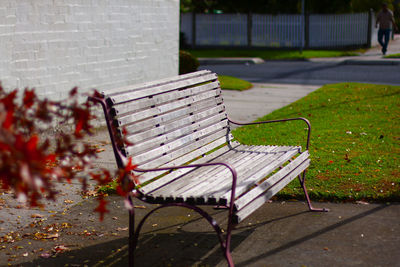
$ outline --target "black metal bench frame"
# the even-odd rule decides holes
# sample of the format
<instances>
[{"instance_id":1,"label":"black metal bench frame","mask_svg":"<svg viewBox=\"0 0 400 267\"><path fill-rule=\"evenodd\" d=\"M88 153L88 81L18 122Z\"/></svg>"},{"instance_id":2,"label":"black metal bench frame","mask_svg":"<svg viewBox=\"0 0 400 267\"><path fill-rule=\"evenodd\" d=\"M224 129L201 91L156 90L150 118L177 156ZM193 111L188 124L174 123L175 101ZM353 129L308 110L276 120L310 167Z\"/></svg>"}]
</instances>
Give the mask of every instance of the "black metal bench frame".
<instances>
[{"instance_id":1,"label":"black metal bench frame","mask_svg":"<svg viewBox=\"0 0 400 267\"><path fill-rule=\"evenodd\" d=\"M233 164L228 156L227 162L219 161L218 157L198 163L192 159L184 164L176 164L168 165L169 161L156 162L169 153L173 154L181 149L191 145L203 137L197 133L203 130L196 128L209 118L199 115L201 122L197 125L197 121L193 121L184 127L190 127L190 133L180 136L174 132L179 132L179 127L171 132L165 131L153 136L149 140L143 139L147 132L151 133L151 128L146 132L139 134L150 149L138 148L145 150L138 157L143 157L143 161L152 168L142 168L140 162L135 170L135 174L156 172L158 174L145 181L161 181L165 178L159 172L167 176L174 172L181 170L182 174L178 173L176 178L171 178L150 192L161 190L172 195L167 196L146 192L140 187L136 187L131 196L148 203L156 203L160 205L148 213L139 223L135 231L135 209L129 211L129 265L134 266L134 253L141 228L148 217L156 211L165 207L176 206L193 210L206 219L214 229L218 236L222 251L230 267L234 265L230 252L231 234L235 225L248 216L297 176L304 191L305 197L310 211L327 211L327 209L317 209L312 207L305 183L306 175L306 169L309 163L308 151L310 143L311 124L306 118L293 118L269 121L246 123L235 122L227 117L222 99L217 75L209 71L201 71L193 73L149 83L102 92L103 96L91 98L102 105L116 161L119 168L124 168L128 157L135 159L134 153L129 153L129 148L121 144L122 127L134 128L136 123L140 125L142 120L156 120L161 116L155 113L157 97L163 98L163 104L159 106L162 114L173 113L184 108L191 108L190 112L182 117L175 116L173 120L180 120L195 116L198 111L194 106L196 101L208 101L203 113L207 112L217 106L219 111L211 114L221 121L222 128L217 130L224 132L226 129L226 150L240 156ZM243 146L232 141L229 125L234 124L239 126L282 122L300 120L307 124L306 150L302 153L300 147L289 147ZM229 190L225 188L223 194L217 191L219 198L206 192L196 195L192 188L202 188L197 180L191 184L185 180L187 176L193 174L196 170L209 167L214 171L225 172L223 177L218 181L225 183L225 179L230 179ZM250 177L249 182L240 181L237 170L244 168L235 166L236 161L243 165L248 164L247 168L253 168L252 159L260 160L267 162L267 158L274 169L283 170L281 174L272 175L267 179L254 179ZM228 209L228 219L225 237L217 222L198 205L222 205ZM190 193L183 197L186 192L174 196L167 189L178 182L183 183L179 189L187 187ZM165 147L166 143L180 142L178 148L165 149L163 154L152 156L152 151L158 151L158 147ZM174 107L166 111L161 108L177 101L185 101L182 107ZM157 143L152 147L152 141L163 136L171 135L174 139L170 142L166 136L163 143ZM275 154L290 156L284 163L280 162ZM207 138L203 145L197 145L192 149L201 150L208 146ZM205 100L201 96L203 91L213 95ZM265 167L257 166L260 170L260 177L266 173ZM179 153L182 159L191 153ZM220 147L219 143L211 146L211 150ZM214 127L213 122L207 124L204 129L208 127ZM129 115L121 117L121 110ZM136 110L139 117L135 117L132 110ZM243 149L235 152L235 147ZM152 126L158 129L160 124ZM140 117L144 110L146 115ZM297 158L291 155L296 152ZM119 111L117 104L122 106ZM219 136L219 141L224 138ZM216 185L212 180L211 185ZM214 104L214 98L218 101ZM210 144L215 141L211 139ZM271 169L268 174L272 173Z\"/></svg>"}]
</instances>

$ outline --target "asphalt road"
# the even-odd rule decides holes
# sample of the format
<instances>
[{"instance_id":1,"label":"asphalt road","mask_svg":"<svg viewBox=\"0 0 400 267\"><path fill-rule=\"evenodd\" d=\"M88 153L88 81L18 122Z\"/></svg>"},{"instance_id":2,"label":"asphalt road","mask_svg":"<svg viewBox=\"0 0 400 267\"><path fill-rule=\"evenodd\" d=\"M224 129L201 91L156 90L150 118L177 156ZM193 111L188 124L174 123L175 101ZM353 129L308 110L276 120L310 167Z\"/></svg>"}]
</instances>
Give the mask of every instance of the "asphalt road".
<instances>
[{"instance_id":1,"label":"asphalt road","mask_svg":"<svg viewBox=\"0 0 400 267\"><path fill-rule=\"evenodd\" d=\"M225 65L203 65L199 69L208 69L213 71L220 75L228 75L233 76L247 80L251 82L266 83L298 84L309 85L317 85L344 82L357 82L381 84L400 85L400 65L352 65L335 62L321 62L299 61L268 61L262 64L257 64L247 65L243 64Z\"/></svg>"}]
</instances>

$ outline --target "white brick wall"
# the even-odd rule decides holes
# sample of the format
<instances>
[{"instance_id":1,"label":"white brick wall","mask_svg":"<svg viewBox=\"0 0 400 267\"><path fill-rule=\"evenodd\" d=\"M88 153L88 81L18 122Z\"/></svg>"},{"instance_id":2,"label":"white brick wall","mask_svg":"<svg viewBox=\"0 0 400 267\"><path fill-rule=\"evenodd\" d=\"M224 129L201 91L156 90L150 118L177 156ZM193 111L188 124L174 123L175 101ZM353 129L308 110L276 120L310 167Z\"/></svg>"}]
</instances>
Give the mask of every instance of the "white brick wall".
<instances>
[{"instance_id":1,"label":"white brick wall","mask_svg":"<svg viewBox=\"0 0 400 267\"><path fill-rule=\"evenodd\" d=\"M79 86L82 90L111 88L153 80L178 74L179 18L179 0L0 0L0 80L6 89L35 87L39 95L54 99L63 99L72 87Z\"/></svg>"}]
</instances>

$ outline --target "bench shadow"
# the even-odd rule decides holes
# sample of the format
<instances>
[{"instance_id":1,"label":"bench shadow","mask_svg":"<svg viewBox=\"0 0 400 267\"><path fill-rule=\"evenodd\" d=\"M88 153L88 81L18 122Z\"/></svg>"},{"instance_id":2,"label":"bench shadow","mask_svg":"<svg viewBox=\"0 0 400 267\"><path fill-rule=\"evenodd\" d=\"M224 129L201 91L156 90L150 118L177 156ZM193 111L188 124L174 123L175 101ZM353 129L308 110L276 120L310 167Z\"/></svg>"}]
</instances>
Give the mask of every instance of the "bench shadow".
<instances>
[{"instance_id":1,"label":"bench shadow","mask_svg":"<svg viewBox=\"0 0 400 267\"><path fill-rule=\"evenodd\" d=\"M219 264L226 264L225 258L223 257L217 236L213 231L196 231L198 218L182 224L178 224L153 231L145 232L140 235L139 244L136 254L136 266L215 266ZM128 266L128 237L117 239L63 253L53 258L44 259L40 258L33 261L20 264L19 266L115 266ZM296 212L286 216L282 216L250 225L238 225L232 235L232 240L231 249L236 266L247 266L289 249L326 233L380 211L386 208L386 205L381 205L372 209L356 215L343 221L326 226L295 240L291 240L274 249L267 251L248 260L242 261L235 259L234 252L250 235L255 234L258 228L263 227L269 224L287 219L293 219L305 213L309 213L308 211ZM175 232L170 229L176 229L177 225L183 226L193 224L190 229L194 231L184 231L182 228Z\"/></svg>"},{"instance_id":2,"label":"bench shadow","mask_svg":"<svg viewBox=\"0 0 400 267\"><path fill-rule=\"evenodd\" d=\"M145 233L140 236L139 245L135 255L135 266L192 266L198 264L202 266L216 266L221 262L225 263L225 259L222 254L217 236L214 232L184 232L180 233ZM128 266L128 238L125 237L95 245L81 248L60 254L58 256L45 259L40 258L33 261L24 263L18 266L39 266L43 267L58 266ZM247 229L239 235L232 235L232 246L233 250L245 240L247 236L254 231L250 229Z\"/></svg>"},{"instance_id":3,"label":"bench shadow","mask_svg":"<svg viewBox=\"0 0 400 267\"><path fill-rule=\"evenodd\" d=\"M326 233L348 224L380 211L388 207L387 205L383 204L382 205L349 218L316 231L297 239L293 240L267 252L247 260L239 262L236 262L235 266L240 267L244 267L256 262L260 260L264 260L273 255L289 249L309 240L310 240ZM257 227L267 224L265 223L261 223L253 226ZM288 216L289 217L296 216L294 215ZM300 213L295 215L302 214Z\"/></svg>"}]
</instances>

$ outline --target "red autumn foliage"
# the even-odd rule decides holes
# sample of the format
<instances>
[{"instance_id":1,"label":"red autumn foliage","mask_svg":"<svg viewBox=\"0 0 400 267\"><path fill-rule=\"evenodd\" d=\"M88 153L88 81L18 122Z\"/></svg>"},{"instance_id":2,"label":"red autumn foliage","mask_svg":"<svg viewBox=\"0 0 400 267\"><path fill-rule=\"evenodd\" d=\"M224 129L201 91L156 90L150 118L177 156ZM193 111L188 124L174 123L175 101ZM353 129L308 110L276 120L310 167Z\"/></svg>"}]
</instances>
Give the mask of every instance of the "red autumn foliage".
<instances>
[{"instance_id":1,"label":"red autumn foliage","mask_svg":"<svg viewBox=\"0 0 400 267\"><path fill-rule=\"evenodd\" d=\"M74 179L81 182L83 191L87 190L87 179L95 180L98 185L104 185L112 181L113 177L117 177L119 183L118 193L125 197L134 187L133 183L134 177L130 172L136 167L129 162L125 169L120 169L113 175L105 169L90 170L91 162L96 156L96 149L82 142L83 138L92 134L93 127L90 123L94 116L91 111L94 104L89 99L83 103L78 103L78 88L73 88L65 101L40 100L34 90L25 89L21 98L18 97L18 89L7 93L0 84L0 187L5 190L12 190L20 201L25 201L32 206L42 206L42 199L55 199L58 193L55 187L55 182L69 182ZM98 198L99 204L95 211L99 212L101 221L107 210L104 195L100 194ZM59 125L72 126L73 134L54 130L55 123ZM95 91L92 96L98 96L99 92ZM82 177L82 170L86 175Z\"/></svg>"}]
</instances>

